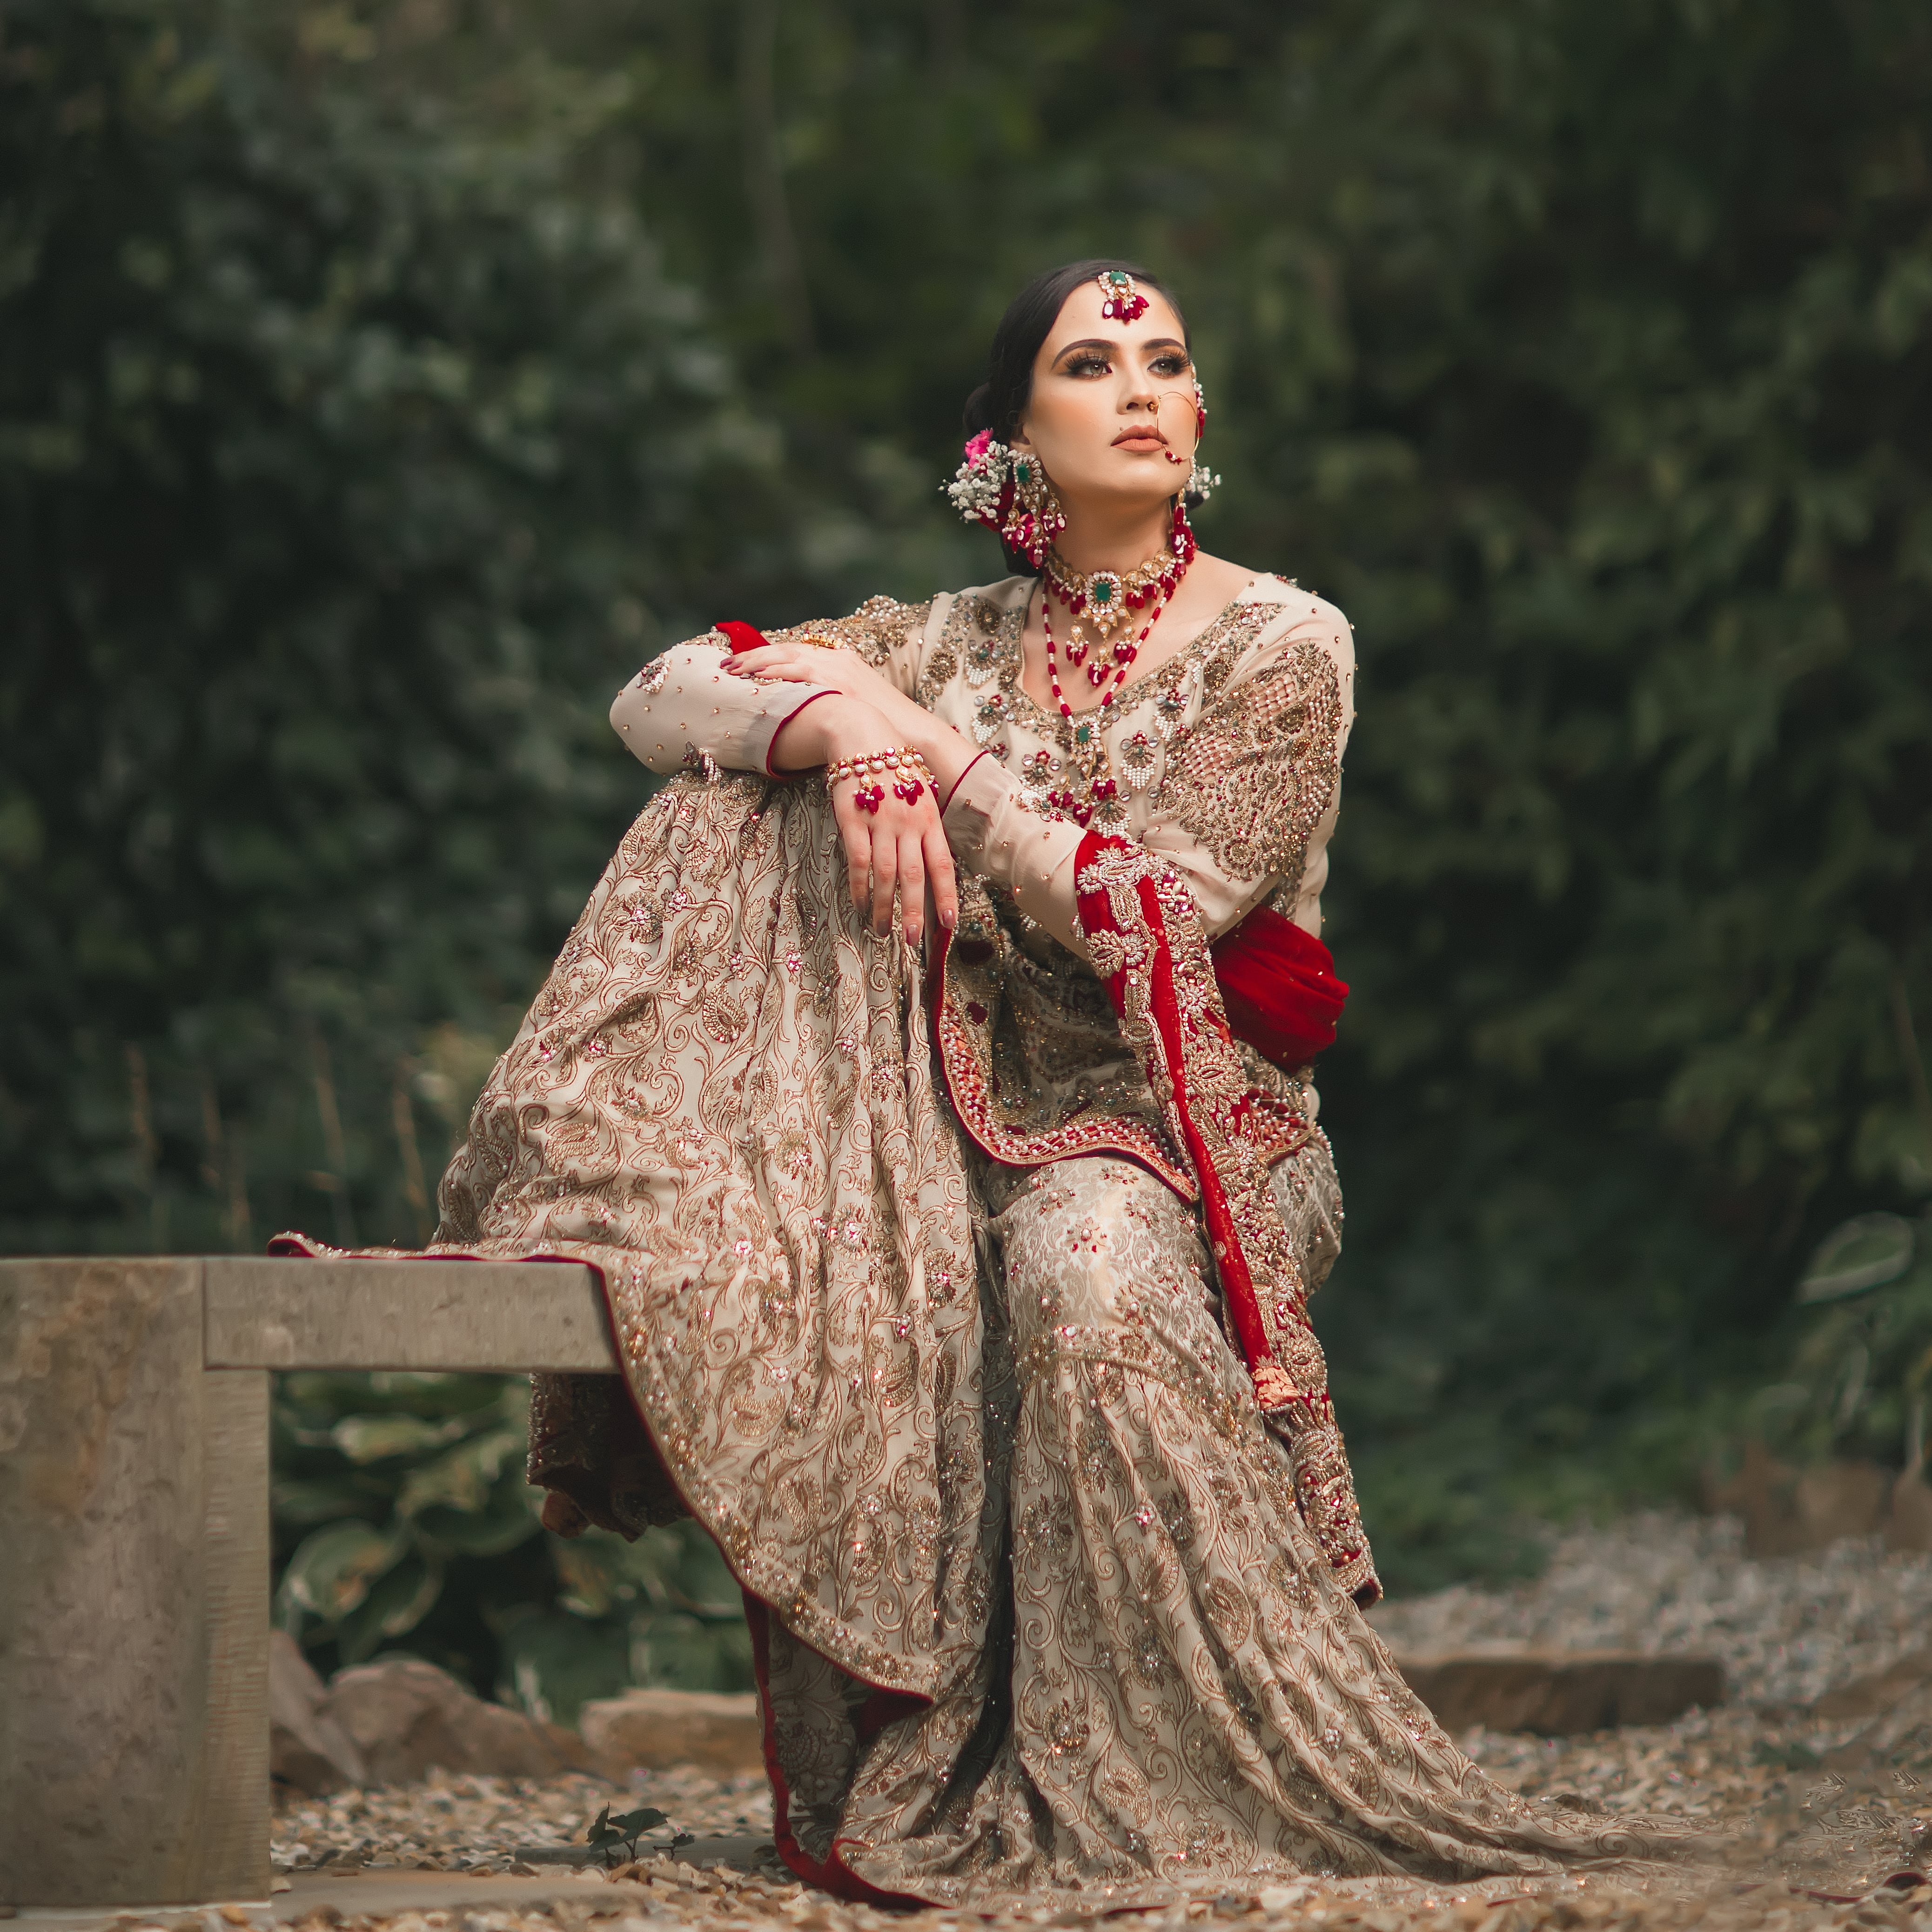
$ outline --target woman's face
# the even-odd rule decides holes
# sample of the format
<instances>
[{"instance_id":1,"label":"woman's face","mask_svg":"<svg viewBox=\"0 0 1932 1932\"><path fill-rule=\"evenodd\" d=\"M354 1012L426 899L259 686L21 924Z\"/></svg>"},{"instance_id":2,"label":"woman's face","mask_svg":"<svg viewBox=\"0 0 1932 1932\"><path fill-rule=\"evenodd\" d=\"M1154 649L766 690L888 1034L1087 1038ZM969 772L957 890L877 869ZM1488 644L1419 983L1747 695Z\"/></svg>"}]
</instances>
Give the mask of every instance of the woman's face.
<instances>
[{"instance_id":1,"label":"woman's face","mask_svg":"<svg viewBox=\"0 0 1932 1932\"><path fill-rule=\"evenodd\" d=\"M1035 360L1030 397L1013 446L1035 450L1066 505L1101 501L1122 508L1160 503L1183 487L1189 474L1197 438L1193 369L1175 311L1158 290L1145 290L1148 306L1132 324L1102 317L1102 292L1090 280L1069 295Z\"/></svg>"}]
</instances>

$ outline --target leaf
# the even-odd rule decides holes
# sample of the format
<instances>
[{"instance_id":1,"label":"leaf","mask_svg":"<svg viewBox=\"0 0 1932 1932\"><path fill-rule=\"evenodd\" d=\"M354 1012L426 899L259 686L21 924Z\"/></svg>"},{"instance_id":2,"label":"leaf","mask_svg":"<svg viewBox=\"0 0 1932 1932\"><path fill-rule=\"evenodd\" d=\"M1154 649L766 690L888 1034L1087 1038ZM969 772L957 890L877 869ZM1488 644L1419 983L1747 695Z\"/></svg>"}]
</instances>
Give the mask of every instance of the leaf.
<instances>
[{"instance_id":1,"label":"leaf","mask_svg":"<svg viewBox=\"0 0 1932 1932\"><path fill-rule=\"evenodd\" d=\"M518 1487L524 1487L520 1467L526 1443L520 1432L508 1429L494 1429L462 1442L454 1450L410 1471L404 1480L398 1504L402 1514L412 1516L435 1505L460 1512L480 1512L490 1506L493 1492L507 1468L512 1470ZM424 1448L440 1446L448 1437L438 1433L422 1443ZM398 1423L414 1419L400 1417L390 1419Z\"/></svg>"},{"instance_id":2,"label":"leaf","mask_svg":"<svg viewBox=\"0 0 1932 1932\"><path fill-rule=\"evenodd\" d=\"M610 1820L611 1824L627 1838L634 1840L642 1833L669 1822L668 1815L662 1810L646 1807L622 1814Z\"/></svg>"},{"instance_id":3,"label":"leaf","mask_svg":"<svg viewBox=\"0 0 1932 1932\"><path fill-rule=\"evenodd\" d=\"M374 1654L386 1640L403 1636L416 1628L434 1605L442 1587L443 1568L440 1557L418 1548L410 1551L370 1587L365 1600L338 1626L338 1642L345 1662L358 1662Z\"/></svg>"},{"instance_id":4,"label":"leaf","mask_svg":"<svg viewBox=\"0 0 1932 1932\"><path fill-rule=\"evenodd\" d=\"M464 1425L457 1420L435 1421L406 1414L382 1415L353 1415L341 1418L330 1432L334 1442L352 1462L363 1464L416 1454L442 1446L461 1434Z\"/></svg>"},{"instance_id":5,"label":"leaf","mask_svg":"<svg viewBox=\"0 0 1932 1932\"><path fill-rule=\"evenodd\" d=\"M1801 1304L1814 1304L1844 1298L1889 1282L1904 1274L1912 1262L1916 1242L1912 1224L1895 1214L1873 1213L1860 1215L1840 1225L1821 1242L1800 1282L1796 1298Z\"/></svg>"},{"instance_id":6,"label":"leaf","mask_svg":"<svg viewBox=\"0 0 1932 1932\"><path fill-rule=\"evenodd\" d=\"M372 1496L353 1475L334 1477L276 1478L271 1484L271 1508L277 1522L304 1524L326 1522L352 1517L387 1516L388 1501L379 1492Z\"/></svg>"},{"instance_id":7,"label":"leaf","mask_svg":"<svg viewBox=\"0 0 1932 1932\"><path fill-rule=\"evenodd\" d=\"M496 1689L498 1700L544 1720L574 1726L587 1702L618 1695L632 1682L628 1634L621 1624L586 1622L564 1612L524 1604L498 1624L500 1659Z\"/></svg>"},{"instance_id":8,"label":"leaf","mask_svg":"<svg viewBox=\"0 0 1932 1932\"><path fill-rule=\"evenodd\" d=\"M280 1588L287 1600L330 1624L336 1624L365 1600L374 1582L400 1561L408 1546L406 1538L358 1520L331 1523L313 1532L296 1549L285 1568Z\"/></svg>"},{"instance_id":9,"label":"leaf","mask_svg":"<svg viewBox=\"0 0 1932 1932\"><path fill-rule=\"evenodd\" d=\"M569 1540L554 1538L548 1540L548 1552L560 1583L559 1606L574 1616L591 1620L607 1616L616 1600L617 1586L615 1568L606 1549L586 1536Z\"/></svg>"}]
</instances>

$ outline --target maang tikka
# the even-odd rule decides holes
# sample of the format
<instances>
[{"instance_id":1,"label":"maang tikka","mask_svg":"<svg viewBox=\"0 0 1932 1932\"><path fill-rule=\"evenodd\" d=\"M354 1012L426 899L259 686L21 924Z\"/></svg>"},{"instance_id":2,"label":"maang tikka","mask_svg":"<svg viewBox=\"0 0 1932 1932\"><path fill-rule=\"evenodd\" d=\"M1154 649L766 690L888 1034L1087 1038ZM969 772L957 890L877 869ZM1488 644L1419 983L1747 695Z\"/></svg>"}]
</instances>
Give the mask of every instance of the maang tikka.
<instances>
[{"instance_id":1,"label":"maang tikka","mask_svg":"<svg viewBox=\"0 0 1932 1932\"><path fill-rule=\"evenodd\" d=\"M1064 511L1036 454L1015 451L993 437L991 430L982 430L968 441L953 481L946 486L946 494L964 520L992 529L1010 551L1024 556L1036 572L1055 539L1066 528Z\"/></svg>"}]
</instances>

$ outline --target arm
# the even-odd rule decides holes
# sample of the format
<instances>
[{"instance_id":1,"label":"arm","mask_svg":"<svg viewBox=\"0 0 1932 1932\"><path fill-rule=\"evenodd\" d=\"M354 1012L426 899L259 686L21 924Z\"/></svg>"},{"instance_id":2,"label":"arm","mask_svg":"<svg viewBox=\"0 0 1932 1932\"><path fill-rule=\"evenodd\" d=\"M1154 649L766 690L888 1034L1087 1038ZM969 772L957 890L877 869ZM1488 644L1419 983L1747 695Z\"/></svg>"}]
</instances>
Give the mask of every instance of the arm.
<instances>
[{"instance_id":1,"label":"arm","mask_svg":"<svg viewBox=\"0 0 1932 1932\"><path fill-rule=\"evenodd\" d=\"M788 722L817 700L832 694L830 686L802 682L760 687L727 674L730 652L704 639L677 646L656 659L619 693L610 709L610 722L634 755L654 772L666 775L680 770L693 752L706 754L725 769L775 772L770 758L772 742Z\"/></svg>"},{"instance_id":2,"label":"arm","mask_svg":"<svg viewBox=\"0 0 1932 1932\"><path fill-rule=\"evenodd\" d=\"M932 607L913 609L877 598L849 618L801 627L757 652L735 653L707 638L680 646L653 661L613 702L610 722L634 754L652 770L667 775L681 770L696 754L724 768L782 776L896 745L926 751L926 734L908 730L892 736L889 719L842 687L868 692L902 722L905 714L934 723L902 691L914 681ZM894 796L882 800L877 812L864 812L854 802L854 784L835 785L832 801L850 861L855 908L870 910L874 932L887 931L896 893L900 898L905 940L916 946L923 935L928 880L937 917L950 929L957 915L952 863L939 823L938 801L929 792L909 803ZM934 780L948 788L956 772L944 746L934 741ZM747 675L768 663L786 666L778 675ZM819 712L807 729L794 722Z\"/></svg>"}]
</instances>

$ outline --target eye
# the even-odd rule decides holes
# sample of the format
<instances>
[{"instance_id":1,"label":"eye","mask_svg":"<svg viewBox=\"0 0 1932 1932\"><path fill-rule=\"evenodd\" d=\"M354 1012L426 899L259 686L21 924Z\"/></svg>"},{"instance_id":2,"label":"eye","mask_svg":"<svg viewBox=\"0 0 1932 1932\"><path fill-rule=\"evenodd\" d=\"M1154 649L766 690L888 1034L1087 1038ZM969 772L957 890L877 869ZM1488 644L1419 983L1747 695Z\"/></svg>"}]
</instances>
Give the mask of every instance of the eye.
<instances>
[{"instance_id":1,"label":"eye","mask_svg":"<svg viewBox=\"0 0 1932 1932\"><path fill-rule=\"evenodd\" d=\"M1097 354L1088 352L1076 356L1064 365L1064 373L1076 376L1104 376L1110 373L1110 366L1106 358Z\"/></svg>"},{"instance_id":2,"label":"eye","mask_svg":"<svg viewBox=\"0 0 1932 1932\"><path fill-rule=\"evenodd\" d=\"M1189 358L1178 352L1169 352L1158 358L1151 366L1153 373L1165 376L1178 376L1185 374L1190 366Z\"/></svg>"}]
</instances>

